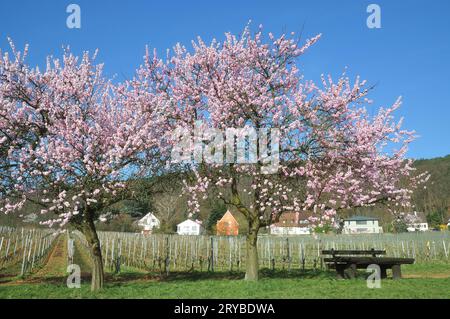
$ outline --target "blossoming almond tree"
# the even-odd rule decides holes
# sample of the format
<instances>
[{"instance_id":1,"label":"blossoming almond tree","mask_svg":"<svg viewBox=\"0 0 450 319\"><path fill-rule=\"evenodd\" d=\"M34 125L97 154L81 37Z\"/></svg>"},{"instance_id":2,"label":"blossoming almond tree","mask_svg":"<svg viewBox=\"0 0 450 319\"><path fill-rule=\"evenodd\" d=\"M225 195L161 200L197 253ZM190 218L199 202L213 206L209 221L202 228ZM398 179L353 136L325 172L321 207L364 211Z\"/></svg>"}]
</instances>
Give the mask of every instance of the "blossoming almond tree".
<instances>
[{"instance_id":1,"label":"blossoming almond tree","mask_svg":"<svg viewBox=\"0 0 450 319\"><path fill-rule=\"evenodd\" d=\"M149 67L147 74L169 79L160 86L175 107L171 114L182 128L174 146L180 154L176 161L183 159L195 173L195 182L186 181L186 190L191 196L190 204L193 211L198 211L200 199L213 193L226 204L235 207L248 221L246 271L246 280L258 280L258 263L257 240L259 230L277 221L284 212L293 211L299 214L305 211L313 212L312 224L332 223L337 210L385 203L402 206L408 206L413 186L421 181L421 177L413 177L412 161L405 159L408 144L414 139L414 133L401 129L401 121L395 121L393 114L400 105L400 99L390 108L381 108L376 116L370 117L363 105L371 102L366 99L369 89L358 77L353 84L344 75L335 82L329 77L323 77L321 85L303 79L298 69L298 59L321 35L308 40L303 46L293 37L282 36L277 38L270 34L264 39L261 29L254 34L247 27L241 36L227 34L224 43L213 40L209 46L200 39L193 43L193 52L178 44L174 49L174 54L164 62L155 58L152 66L158 65L159 73ZM227 147L244 146L246 160L238 162L236 153L226 154ZM229 128L244 130L227 140ZM404 179L412 180L406 187L401 186ZM260 135L259 140L255 139L255 133ZM181 148L176 143L184 143Z\"/></svg>"},{"instance_id":2,"label":"blossoming almond tree","mask_svg":"<svg viewBox=\"0 0 450 319\"><path fill-rule=\"evenodd\" d=\"M0 61L0 171L1 178L0 185L0 194L3 196L9 192L14 186L16 181L12 177L11 172L17 169L18 163L11 160L11 156L14 151L21 148L26 147L34 148L39 141L40 137L46 134L46 125L48 121L46 110L38 105L37 101L42 101L48 98L45 94L41 80L37 70L31 70L24 65L24 61L27 54L28 48L26 47L23 53L17 52L12 42L11 43L13 57L7 51L2 57ZM11 203L8 203L8 208L12 210Z\"/></svg>"},{"instance_id":3,"label":"blossoming almond tree","mask_svg":"<svg viewBox=\"0 0 450 319\"><path fill-rule=\"evenodd\" d=\"M104 278L100 245L94 222L102 217L110 205L130 195L124 181L131 176L142 172L140 162L152 157L163 143L164 123L161 99L148 91L142 92L134 80L120 85L113 85L102 77L102 65L94 63L95 56L90 56L86 51L80 59L66 50L62 60L49 58L45 72L41 72L38 68L33 69L26 65L23 57L13 49L14 58L4 55L0 65L0 137L2 148L2 172L10 179L8 184L3 183L2 211L7 213L21 208L27 200L42 206L41 215L46 218L43 224L63 226L69 223L85 235L90 248L93 263L91 290L97 290L102 287Z\"/></svg>"}]
</instances>

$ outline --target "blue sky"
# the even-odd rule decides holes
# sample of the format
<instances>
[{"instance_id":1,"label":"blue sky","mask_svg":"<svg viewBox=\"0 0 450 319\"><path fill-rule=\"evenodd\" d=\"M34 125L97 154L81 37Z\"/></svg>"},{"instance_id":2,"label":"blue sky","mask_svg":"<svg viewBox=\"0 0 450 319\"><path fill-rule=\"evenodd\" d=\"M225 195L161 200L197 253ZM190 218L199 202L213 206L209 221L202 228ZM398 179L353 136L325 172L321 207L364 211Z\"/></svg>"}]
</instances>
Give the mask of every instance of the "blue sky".
<instances>
[{"instance_id":1,"label":"blue sky","mask_svg":"<svg viewBox=\"0 0 450 319\"><path fill-rule=\"evenodd\" d=\"M265 30L277 34L302 30L305 37L323 33L323 38L298 61L307 79L318 80L321 73L339 76L347 66L347 74L351 76L359 75L370 83L377 85L370 97L375 101L373 108L392 104L400 94L405 102L397 115L405 117L405 128L416 130L421 137L411 145L408 156L415 158L428 158L450 154L450 0L421 1L401 0L379 1L348 0L246 1L142 1L100 1L64 0L30 1L2 1L0 8L0 48L4 50L8 48L6 37L10 36L21 49L26 42L30 44L30 63L43 65L47 54L60 55L62 45L69 45L77 54L83 50L100 49L99 61L104 62L108 75L116 75L119 80L131 77L135 69L141 63L146 43L161 52L179 42L190 46L190 41L199 35L206 40L213 38L223 39L223 33L229 31L239 33L250 19L254 27L263 24ZM73 2L81 7L81 29L69 29L66 25L66 7ZM369 14L365 10L370 3L377 3L381 8L381 29L369 29L365 23Z\"/></svg>"}]
</instances>

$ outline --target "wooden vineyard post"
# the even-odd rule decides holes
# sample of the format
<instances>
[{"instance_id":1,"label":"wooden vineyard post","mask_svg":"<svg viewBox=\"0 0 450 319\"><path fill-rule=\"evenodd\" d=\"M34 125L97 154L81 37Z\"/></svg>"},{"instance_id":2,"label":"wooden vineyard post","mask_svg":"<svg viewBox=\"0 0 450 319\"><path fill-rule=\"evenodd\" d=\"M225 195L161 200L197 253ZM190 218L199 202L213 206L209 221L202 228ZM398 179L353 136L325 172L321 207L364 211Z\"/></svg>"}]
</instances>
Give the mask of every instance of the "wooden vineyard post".
<instances>
[{"instance_id":1,"label":"wooden vineyard post","mask_svg":"<svg viewBox=\"0 0 450 319\"><path fill-rule=\"evenodd\" d=\"M192 255L191 262L191 270L194 271L195 263L195 262L198 258L198 240L196 237L195 239L192 243L191 241L191 257Z\"/></svg>"},{"instance_id":2,"label":"wooden vineyard post","mask_svg":"<svg viewBox=\"0 0 450 319\"><path fill-rule=\"evenodd\" d=\"M130 247L129 241L129 237L128 235L123 239L125 240L124 244L123 255L122 255L124 259L124 263L127 267L129 265L129 261L130 251L129 247Z\"/></svg>"},{"instance_id":3,"label":"wooden vineyard post","mask_svg":"<svg viewBox=\"0 0 450 319\"><path fill-rule=\"evenodd\" d=\"M114 270L115 270L116 265L115 264L115 258L114 260L115 256L114 254L115 244L115 239L113 236L111 244L111 256L110 258L111 264L110 268Z\"/></svg>"},{"instance_id":4,"label":"wooden vineyard post","mask_svg":"<svg viewBox=\"0 0 450 319\"><path fill-rule=\"evenodd\" d=\"M449 255L445 244L445 240L442 241L444 252L445 256L448 260L448 258Z\"/></svg>"},{"instance_id":5,"label":"wooden vineyard post","mask_svg":"<svg viewBox=\"0 0 450 319\"><path fill-rule=\"evenodd\" d=\"M45 236L42 236L40 241L39 252L39 256L43 256L45 244Z\"/></svg>"},{"instance_id":6,"label":"wooden vineyard post","mask_svg":"<svg viewBox=\"0 0 450 319\"><path fill-rule=\"evenodd\" d=\"M175 271L176 269L177 256L178 248L178 243L179 242L175 241L174 246L174 250L173 265Z\"/></svg>"},{"instance_id":7,"label":"wooden vineyard post","mask_svg":"<svg viewBox=\"0 0 450 319\"><path fill-rule=\"evenodd\" d=\"M186 240L185 245L185 269L188 269L188 243ZM192 258L194 258L193 253L193 252L191 249ZM192 241L189 241L189 242L191 245L192 247Z\"/></svg>"},{"instance_id":8,"label":"wooden vineyard post","mask_svg":"<svg viewBox=\"0 0 450 319\"><path fill-rule=\"evenodd\" d=\"M137 242L136 244L137 238L134 234L133 239L133 251L131 260L132 262L132 266L135 266L135 257Z\"/></svg>"},{"instance_id":9,"label":"wooden vineyard post","mask_svg":"<svg viewBox=\"0 0 450 319\"><path fill-rule=\"evenodd\" d=\"M167 274L165 275L169 275L170 261L170 247L169 236L166 236L165 240L166 244L166 257L164 263L164 272Z\"/></svg>"},{"instance_id":10,"label":"wooden vineyard post","mask_svg":"<svg viewBox=\"0 0 450 319\"><path fill-rule=\"evenodd\" d=\"M43 238L42 237L44 236L40 235L39 240L38 251L37 249L38 258L41 258L42 254L41 251L43 250L41 250Z\"/></svg>"},{"instance_id":11,"label":"wooden vineyard post","mask_svg":"<svg viewBox=\"0 0 450 319\"><path fill-rule=\"evenodd\" d=\"M289 238L286 238L287 257L288 267L288 272L292 271L291 270L291 260L292 260L290 243L289 242Z\"/></svg>"},{"instance_id":12,"label":"wooden vineyard post","mask_svg":"<svg viewBox=\"0 0 450 319\"><path fill-rule=\"evenodd\" d=\"M37 240L35 240L34 248L33 251L33 255L31 265L31 270L33 269L35 261L36 251L38 244Z\"/></svg>"},{"instance_id":13,"label":"wooden vineyard post","mask_svg":"<svg viewBox=\"0 0 450 319\"><path fill-rule=\"evenodd\" d=\"M31 232L30 237L31 241L30 242L28 252L27 261L28 267L30 264L31 258L31 254L33 243L33 235Z\"/></svg>"},{"instance_id":14,"label":"wooden vineyard post","mask_svg":"<svg viewBox=\"0 0 450 319\"><path fill-rule=\"evenodd\" d=\"M74 254L74 240L72 237L71 239L68 232L68 264L73 264Z\"/></svg>"},{"instance_id":15,"label":"wooden vineyard post","mask_svg":"<svg viewBox=\"0 0 450 319\"><path fill-rule=\"evenodd\" d=\"M13 257L15 257L17 249L18 235L15 236L14 248L13 253Z\"/></svg>"},{"instance_id":16,"label":"wooden vineyard post","mask_svg":"<svg viewBox=\"0 0 450 319\"><path fill-rule=\"evenodd\" d=\"M405 242L401 241L402 251L402 257L404 257L405 252L404 243Z\"/></svg>"},{"instance_id":17,"label":"wooden vineyard post","mask_svg":"<svg viewBox=\"0 0 450 319\"><path fill-rule=\"evenodd\" d=\"M115 262L115 272L116 274L120 273L121 262L122 254L122 239L120 238L118 238L118 255Z\"/></svg>"},{"instance_id":18,"label":"wooden vineyard post","mask_svg":"<svg viewBox=\"0 0 450 319\"><path fill-rule=\"evenodd\" d=\"M299 265L299 269L303 268L302 267L302 253L301 244L303 243L299 242L298 243L298 251Z\"/></svg>"},{"instance_id":19,"label":"wooden vineyard post","mask_svg":"<svg viewBox=\"0 0 450 319\"><path fill-rule=\"evenodd\" d=\"M198 243L198 248L199 263L201 273L203 271L204 261L204 256L202 248L203 248L204 244L204 236L201 236Z\"/></svg>"},{"instance_id":20,"label":"wooden vineyard post","mask_svg":"<svg viewBox=\"0 0 450 319\"><path fill-rule=\"evenodd\" d=\"M25 274L29 269L31 253L31 249L33 242L32 234L31 231L29 235L28 248L25 244L26 257L25 266Z\"/></svg>"},{"instance_id":21,"label":"wooden vineyard post","mask_svg":"<svg viewBox=\"0 0 450 319\"><path fill-rule=\"evenodd\" d=\"M210 265L209 268L210 271L214 272L214 240L212 236L210 238L210 255L209 260L210 258L209 265Z\"/></svg>"},{"instance_id":22,"label":"wooden vineyard post","mask_svg":"<svg viewBox=\"0 0 450 319\"><path fill-rule=\"evenodd\" d=\"M156 252L155 249L155 237L153 237L152 240L152 256L153 266L153 270L155 269L156 265L156 258L157 260L155 253Z\"/></svg>"},{"instance_id":23,"label":"wooden vineyard post","mask_svg":"<svg viewBox=\"0 0 450 319\"><path fill-rule=\"evenodd\" d=\"M1 256L1 252L3 245L4 237L2 236L0 243L0 258Z\"/></svg>"},{"instance_id":24,"label":"wooden vineyard post","mask_svg":"<svg viewBox=\"0 0 450 319\"><path fill-rule=\"evenodd\" d=\"M322 271L323 267L323 259L321 257L321 239L319 239L317 252L319 261L320 263L320 268Z\"/></svg>"},{"instance_id":25,"label":"wooden vineyard post","mask_svg":"<svg viewBox=\"0 0 450 319\"><path fill-rule=\"evenodd\" d=\"M145 239L146 238L142 237L141 249L140 256L139 265L140 263L139 267L143 267L144 263L143 261L144 259L144 243Z\"/></svg>"},{"instance_id":26,"label":"wooden vineyard post","mask_svg":"<svg viewBox=\"0 0 450 319\"><path fill-rule=\"evenodd\" d=\"M434 259L437 259L436 244L434 240L432 243L432 246L434 254Z\"/></svg>"},{"instance_id":27,"label":"wooden vineyard post","mask_svg":"<svg viewBox=\"0 0 450 319\"><path fill-rule=\"evenodd\" d=\"M238 241L238 271L240 271L241 263L242 263L241 254L241 241Z\"/></svg>"},{"instance_id":28,"label":"wooden vineyard post","mask_svg":"<svg viewBox=\"0 0 450 319\"><path fill-rule=\"evenodd\" d=\"M107 268L108 266L108 252L109 244L109 240L110 239L106 238L105 248L104 255L104 267Z\"/></svg>"},{"instance_id":29,"label":"wooden vineyard post","mask_svg":"<svg viewBox=\"0 0 450 319\"><path fill-rule=\"evenodd\" d=\"M409 241L406 242L407 257L409 258L410 256Z\"/></svg>"},{"instance_id":30,"label":"wooden vineyard post","mask_svg":"<svg viewBox=\"0 0 450 319\"><path fill-rule=\"evenodd\" d=\"M156 257L158 264L159 269L160 273L162 270L161 261L162 263L162 258L160 254L160 245L163 246L164 242L162 240L158 240L157 245L157 252ZM161 247L161 251L163 250L162 248L164 247ZM162 255L162 252L161 253Z\"/></svg>"},{"instance_id":31,"label":"wooden vineyard post","mask_svg":"<svg viewBox=\"0 0 450 319\"><path fill-rule=\"evenodd\" d=\"M24 230L25 229L21 228L21 249L24 249L24 246L26 239L24 241Z\"/></svg>"},{"instance_id":32,"label":"wooden vineyard post","mask_svg":"<svg viewBox=\"0 0 450 319\"><path fill-rule=\"evenodd\" d=\"M232 269L232 238L230 237L228 238L229 246L229 270L231 273Z\"/></svg>"},{"instance_id":33,"label":"wooden vineyard post","mask_svg":"<svg viewBox=\"0 0 450 319\"><path fill-rule=\"evenodd\" d=\"M8 259L8 256L11 242L11 238L8 238L8 242L6 247L5 258L6 259Z\"/></svg>"},{"instance_id":34,"label":"wooden vineyard post","mask_svg":"<svg viewBox=\"0 0 450 319\"><path fill-rule=\"evenodd\" d=\"M131 266L131 252L132 240L131 235L127 235L126 238L125 252L126 264L127 266Z\"/></svg>"},{"instance_id":35,"label":"wooden vineyard post","mask_svg":"<svg viewBox=\"0 0 450 319\"><path fill-rule=\"evenodd\" d=\"M144 238L144 246L143 251L144 249L143 258L143 266L146 267L147 267L146 259L147 257L147 253L148 239L146 238Z\"/></svg>"},{"instance_id":36,"label":"wooden vineyard post","mask_svg":"<svg viewBox=\"0 0 450 319\"><path fill-rule=\"evenodd\" d=\"M265 240L265 244L261 246L265 247L264 248L264 252L263 265L268 267L268 261L270 260L269 255L270 254L269 249L269 241L267 237Z\"/></svg>"},{"instance_id":37,"label":"wooden vineyard post","mask_svg":"<svg viewBox=\"0 0 450 319\"><path fill-rule=\"evenodd\" d=\"M28 237L26 237L25 239L25 243L26 244L22 243L23 256L22 261L21 272L21 276L24 276L25 270L26 254L26 250L25 248L28 242ZM22 230L22 237L23 235L23 228Z\"/></svg>"}]
</instances>

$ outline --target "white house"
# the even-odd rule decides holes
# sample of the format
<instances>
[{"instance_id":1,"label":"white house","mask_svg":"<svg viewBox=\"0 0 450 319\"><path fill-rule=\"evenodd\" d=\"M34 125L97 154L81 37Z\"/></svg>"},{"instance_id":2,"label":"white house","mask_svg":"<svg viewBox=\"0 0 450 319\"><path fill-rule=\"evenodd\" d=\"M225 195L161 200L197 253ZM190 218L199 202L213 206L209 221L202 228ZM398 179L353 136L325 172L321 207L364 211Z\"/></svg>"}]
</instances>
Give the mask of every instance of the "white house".
<instances>
[{"instance_id":1,"label":"white house","mask_svg":"<svg viewBox=\"0 0 450 319\"><path fill-rule=\"evenodd\" d=\"M353 216L349 218L344 219L343 234L361 234L380 233L384 232L380 226L377 218L362 216Z\"/></svg>"},{"instance_id":2,"label":"white house","mask_svg":"<svg viewBox=\"0 0 450 319\"><path fill-rule=\"evenodd\" d=\"M407 224L407 232L423 231L427 231L429 230L428 223L424 222L425 218L425 214L424 213L413 211L415 212L406 214L404 218Z\"/></svg>"},{"instance_id":3,"label":"white house","mask_svg":"<svg viewBox=\"0 0 450 319\"><path fill-rule=\"evenodd\" d=\"M148 213L142 218L138 221L138 227L139 225L142 229L142 233L147 233L147 234L152 232L152 230L156 228L156 229L160 227L160 222L158 218L152 213Z\"/></svg>"},{"instance_id":4,"label":"white house","mask_svg":"<svg viewBox=\"0 0 450 319\"><path fill-rule=\"evenodd\" d=\"M195 221L190 219L188 219L177 225L177 233L180 235L199 235L203 233L204 229L202 225L202 222L198 220Z\"/></svg>"},{"instance_id":5,"label":"white house","mask_svg":"<svg viewBox=\"0 0 450 319\"><path fill-rule=\"evenodd\" d=\"M408 232L423 231L427 231L429 230L428 223L413 223L408 225L407 230Z\"/></svg>"},{"instance_id":6,"label":"white house","mask_svg":"<svg viewBox=\"0 0 450 319\"><path fill-rule=\"evenodd\" d=\"M311 232L311 230L307 216L302 216L305 215L300 213L298 214L289 212L281 215L278 222L270 225L270 234L275 235L309 235Z\"/></svg>"}]
</instances>

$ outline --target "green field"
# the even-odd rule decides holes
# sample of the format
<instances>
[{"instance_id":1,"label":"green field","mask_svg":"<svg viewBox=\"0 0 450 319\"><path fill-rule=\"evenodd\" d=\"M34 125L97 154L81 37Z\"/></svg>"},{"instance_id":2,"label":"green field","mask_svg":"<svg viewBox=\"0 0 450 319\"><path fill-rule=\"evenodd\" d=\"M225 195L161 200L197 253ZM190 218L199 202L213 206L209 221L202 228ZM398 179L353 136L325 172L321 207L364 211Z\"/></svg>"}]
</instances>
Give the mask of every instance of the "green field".
<instances>
[{"instance_id":1,"label":"green field","mask_svg":"<svg viewBox=\"0 0 450 319\"><path fill-rule=\"evenodd\" d=\"M367 288L363 272L359 278L352 280L336 280L333 272L319 271L278 271L262 270L262 280L255 282L247 282L242 279L244 274L227 272L213 273L200 272L188 273L173 273L168 276L162 276L135 271L129 269L119 275L108 274L106 286L103 291L96 293L91 293L89 289L89 277L83 277L81 289L68 289L65 284L65 276L57 277L53 276L41 277L33 276L23 279L16 278L0 279L0 298L280 298L284 299L293 298L450 298L450 265L445 263L435 264L409 265L403 266L405 278L395 281L391 279L382 280L381 289L371 289Z\"/></svg>"},{"instance_id":2,"label":"green field","mask_svg":"<svg viewBox=\"0 0 450 319\"><path fill-rule=\"evenodd\" d=\"M402 266L403 278L399 280L383 279L379 289L368 289L365 278L367 274L361 271L355 280L338 280L334 271L326 271L324 267L312 267L308 265L303 271L299 264L293 264L290 269L278 260L275 270L267 268L261 261L261 279L257 282L244 282L243 266L235 271L224 270L228 264L210 273L204 266L203 271L198 268L187 270L171 270L167 273L142 262L128 265L125 261L122 265L120 274L113 274L110 266L105 267L106 274L105 287L102 291L94 293L90 292L90 279L91 263L90 256L80 239L74 241L74 253L72 262L80 266L82 278L81 288L69 289L66 284L67 276L68 254L67 236L60 235L54 240L46 253L36 263L34 268L30 268L20 277L22 256L27 256L27 249L23 255L21 250L15 257L10 253L8 261L0 263L0 298L214 298L390 298L450 298L450 264L446 255L438 252L431 246L430 254L422 256L416 264ZM416 241L416 248L426 240ZM416 258L420 251L416 250Z\"/></svg>"}]
</instances>

